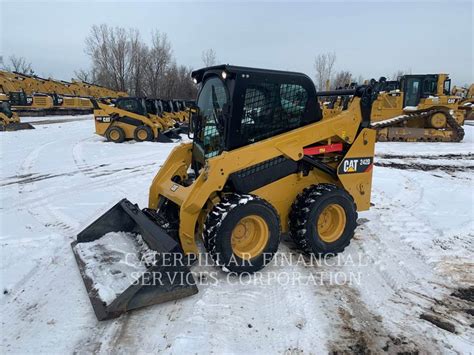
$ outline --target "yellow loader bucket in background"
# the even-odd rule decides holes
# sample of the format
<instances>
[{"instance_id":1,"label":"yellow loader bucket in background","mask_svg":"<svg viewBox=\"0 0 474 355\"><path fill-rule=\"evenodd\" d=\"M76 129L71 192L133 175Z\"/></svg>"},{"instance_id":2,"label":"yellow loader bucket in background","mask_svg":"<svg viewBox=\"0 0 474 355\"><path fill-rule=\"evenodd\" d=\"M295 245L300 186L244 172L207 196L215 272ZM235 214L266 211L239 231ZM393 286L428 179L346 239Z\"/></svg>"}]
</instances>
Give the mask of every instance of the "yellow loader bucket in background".
<instances>
[{"instance_id":1,"label":"yellow loader bucket in background","mask_svg":"<svg viewBox=\"0 0 474 355\"><path fill-rule=\"evenodd\" d=\"M178 242L169 235L134 204L124 198L79 234L76 241L71 244L82 277L96 316L100 320L115 318L130 310L189 296L198 293L196 283Z\"/></svg>"}]
</instances>

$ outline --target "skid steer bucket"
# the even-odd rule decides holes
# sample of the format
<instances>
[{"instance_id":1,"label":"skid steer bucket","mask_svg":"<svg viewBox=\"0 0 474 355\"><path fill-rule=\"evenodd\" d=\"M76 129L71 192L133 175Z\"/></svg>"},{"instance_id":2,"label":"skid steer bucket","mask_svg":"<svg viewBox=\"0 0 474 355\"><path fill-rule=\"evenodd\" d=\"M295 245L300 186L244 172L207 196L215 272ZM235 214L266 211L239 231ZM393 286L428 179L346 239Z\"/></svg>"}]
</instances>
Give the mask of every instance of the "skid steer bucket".
<instances>
[{"instance_id":1,"label":"skid steer bucket","mask_svg":"<svg viewBox=\"0 0 474 355\"><path fill-rule=\"evenodd\" d=\"M71 244L82 277L96 316L100 320L112 319L119 316L126 311L193 295L198 292L195 280L183 255L180 245L135 205L126 199L123 199L79 234L76 241Z\"/></svg>"},{"instance_id":2,"label":"skid steer bucket","mask_svg":"<svg viewBox=\"0 0 474 355\"><path fill-rule=\"evenodd\" d=\"M179 139L181 138L180 133L182 133L181 128L179 127L177 128L175 128L169 129L163 132L163 136L164 135L170 139Z\"/></svg>"},{"instance_id":3,"label":"skid steer bucket","mask_svg":"<svg viewBox=\"0 0 474 355\"><path fill-rule=\"evenodd\" d=\"M0 124L0 131L14 131L30 129L36 129L29 123L11 123L6 125Z\"/></svg>"},{"instance_id":4,"label":"skid steer bucket","mask_svg":"<svg viewBox=\"0 0 474 355\"><path fill-rule=\"evenodd\" d=\"M167 132L160 132L160 133L156 139L157 142L164 143L171 143L173 142L172 137L170 137L165 133Z\"/></svg>"}]
</instances>

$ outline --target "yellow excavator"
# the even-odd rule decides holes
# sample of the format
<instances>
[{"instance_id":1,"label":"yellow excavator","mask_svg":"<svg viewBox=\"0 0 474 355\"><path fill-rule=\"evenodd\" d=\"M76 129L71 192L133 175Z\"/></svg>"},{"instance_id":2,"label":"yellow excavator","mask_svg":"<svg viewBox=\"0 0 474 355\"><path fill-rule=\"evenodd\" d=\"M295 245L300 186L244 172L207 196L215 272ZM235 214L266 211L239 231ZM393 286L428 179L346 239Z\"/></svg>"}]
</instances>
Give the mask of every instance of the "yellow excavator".
<instances>
[{"instance_id":1,"label":"yellow excavator","mask_svg":"<svg viewBox=\"0 0 474 355\"><path fill-rule=\"evenodd\" d=\"M352 91L352 104L343 112L330 118L322 116L314 84L308 76L298 73L222 65L196 70L191 75L201 87L190 123L193 140L175 147L157 173L150 186L148 207L143 209L124 198L80 233L71 245L96 316L99 320L110 319L130 310L193 295L199 291L190 268L199 253L197 240L202 239L205 248L215 264L225 272L253 273L269 263L278 249L282 233L288 233L302 253L327 256L343 252L350 242L357 226L357 212L370 209L373 159L376 132L369 128L373 94L370 87L360 86Z\"/></svg>"},{"instance_id":2,"label":"yellow excavator","mask_svg":"<svg viewBox=\"0 0 474 355\"><path fill-rule=\"evenodd\" d=\"M11 106L8 100L8 96L0 92L0 131L14 131L28 129L35 129L30 123L22 123L17 113L16 113L11 110Z\"/></svg>"},{"instance_id":3,"label":"yellow excavator","mask_svg":"<svg viewBox=\"0 0 474 355\"><path fill-rule=\"evenodd\" d=\"M451 81L447 74L424 74L422 75L405 75L400 78L399 89L391 90L384 90L384 82L383 78L378 83L375 90L379 92L378 96L373 105L371 117L372 125L378 132L377 136L379 141L410 141L433 142L460 142L464 136L464 130L462 126L464 122L464 112L458 108L460 98L452 95L450 89Z\"/></svg>"}]
</instances>

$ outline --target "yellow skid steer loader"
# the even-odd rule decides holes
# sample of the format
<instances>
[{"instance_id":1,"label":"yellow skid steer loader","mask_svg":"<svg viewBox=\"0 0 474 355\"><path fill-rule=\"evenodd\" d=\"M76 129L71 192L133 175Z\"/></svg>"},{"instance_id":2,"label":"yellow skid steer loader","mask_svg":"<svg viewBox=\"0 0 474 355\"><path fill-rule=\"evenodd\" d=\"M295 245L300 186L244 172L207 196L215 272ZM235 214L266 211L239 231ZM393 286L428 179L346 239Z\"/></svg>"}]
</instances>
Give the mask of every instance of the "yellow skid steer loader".
<instances>
[{"instance_id":1,"label":"yellow skid steer loader","mask_svg":"<svg viewBox=\"0 0 474 355\"><path fill-rule=\"evenodd\" d=\"M0 94L0 131L13 131L29 129L35 129L30 123L20 122L20 119L17 113L11 110L11 106L6 95L4 94Z\"/></svg>"},{"instance_id":2,"label":"yellow skid steer loader","mask_svg":"<svg viewBox=\"0 0 474 355\"><path fill-rule=\"evenodd\" d=\"M166 129L160 122L156 120L147 112L146 101L144 98L129 97L117 98L112 105L105 102L98 102L93 99L96 134L106 137L107 140L116 143L121 143L127 140L133 139L138 142L147 141L156 141L165 143L172 142L172 138L181 138L172 130Z\"/></svg>"},{"instance_id":3,"label":"yellow skid steer loader","mask_svg":"<svg viewBox=\"0 0 474 355\"><path fill-rule=\"evenodd\" d=\"M304 254L329 255L340 253L349 245L356 227L357 211L369 210L370 204L375 137L375 131L369 128L373 95L369 86L359 86L352 91L352 104L338 115L328 118L323 118L314 84L308 76L298 73L221 65L193 71L192 77L201 87L190 123L193 141L179 145L173 150L150 184L148 208L142 209L124 198L80 233L71 245L95 312L99 320L112 318L132 309L193 295L199 292L189 266L199 253L197 239L202 238L204 246L216 265L227 271L239 273L257 271L269 263L278 249L281 233L288 233Z\"/></svg>"}]
</instances>

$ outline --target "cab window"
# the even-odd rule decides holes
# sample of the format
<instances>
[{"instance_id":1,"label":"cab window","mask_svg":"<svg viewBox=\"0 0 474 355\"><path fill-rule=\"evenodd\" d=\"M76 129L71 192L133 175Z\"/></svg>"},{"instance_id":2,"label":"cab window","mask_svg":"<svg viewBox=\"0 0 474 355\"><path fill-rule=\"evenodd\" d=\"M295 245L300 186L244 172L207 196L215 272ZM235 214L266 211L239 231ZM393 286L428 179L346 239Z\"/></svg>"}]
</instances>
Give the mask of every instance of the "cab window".
<instances>
[{"instance_id":1,"label":"cab window","mask_svg":"<svg viewBox=\"0 0 474 355\"><path fill-rule=\"evenodd\" d=\"M244 107L241 122L242 143L243 145L259 141L296 128L302 126L302 118L306 110L308 99L308 93L302 86L294 84L276 83L270 83L266 82L248 86L245 91Z\"/></svg>"},{"instance_id":2,"label":"cab window","mask_svg":"<svg viewBox=\"0 0 474 355\"><path fill-rule=\"evenodd\" d=\"M450 95L451 89L451 79L446 79L448 80L445 80L444 84L444 88L443 90L445 95Z\"/></svg>"},{"instance_id":3,"label":"cab window","mask_svg":"<svg viewBox=\"0 0 474 355\"><path fill-rule=\"evenodd\" d=\"M437 79L435 78L426 78L423 82L423 96L428 97L426 96L432 95L436 95L437 91Z\"/></svg>"}]
</instances>

